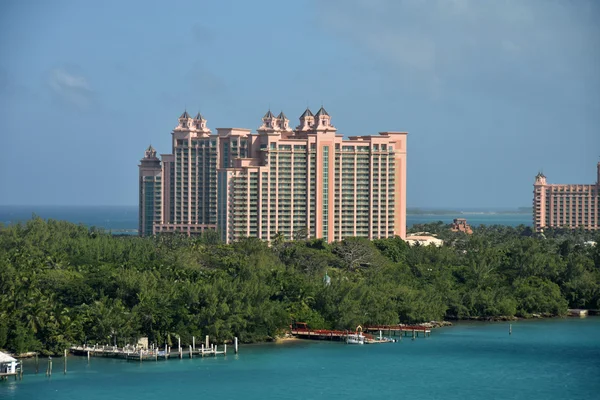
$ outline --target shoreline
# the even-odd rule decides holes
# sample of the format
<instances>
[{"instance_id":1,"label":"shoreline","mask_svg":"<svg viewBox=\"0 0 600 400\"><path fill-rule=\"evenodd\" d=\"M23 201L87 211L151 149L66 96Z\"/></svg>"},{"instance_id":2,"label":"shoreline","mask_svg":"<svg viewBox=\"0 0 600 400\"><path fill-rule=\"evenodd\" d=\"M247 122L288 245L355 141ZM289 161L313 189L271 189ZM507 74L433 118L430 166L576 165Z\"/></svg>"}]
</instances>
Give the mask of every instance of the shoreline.
<instances>
[{"instance_id":1,"label":"shoreline","mask_svg":"<svg viewBox=\"0 0 600 400\"><path fill-rule=\"evenodd\" d=\"M530 322L554 320L575 320L600 318L600 315L595 314L584 317L568 316L543 316L529 318L517 317L479 318L475 317L467 319L460 319L449 321L434 321L417 324L399 324L409 326L413 325L433 329L458 326L465 324L493 323L510 322ZM284 336L276 337L267 340L250 343L244 343L243 346L258 346L272 344L281 344L298 342L312 342L315 340L300 338L287 333ZM17 355L4 351L8 355L20 360L33 358L36 352L29 352ZM60 357L62 354L50 355L50 357ZM48 355L40 355L40 358L48 358Z\"/></svg>"},{"instance_id":2,"label":"shoreline","mask_svg":"<svg viewBox=\"0 0 600 400\"><path fill-rule=\"evenodd\" d=\"M281 343L297 341L301 340L303 340L299 338L290 334L286 334L286 336L274 338L273 343Z\"/></svg>"}]
</instances>

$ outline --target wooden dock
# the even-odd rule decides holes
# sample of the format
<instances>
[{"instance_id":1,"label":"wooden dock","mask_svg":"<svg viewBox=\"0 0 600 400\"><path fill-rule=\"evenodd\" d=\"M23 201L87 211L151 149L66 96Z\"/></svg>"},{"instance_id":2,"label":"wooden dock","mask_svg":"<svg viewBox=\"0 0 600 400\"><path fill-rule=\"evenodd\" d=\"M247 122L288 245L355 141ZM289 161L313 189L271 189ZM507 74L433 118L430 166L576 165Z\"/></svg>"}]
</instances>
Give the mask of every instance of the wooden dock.
<instances>
[{"instance_id":1,"label":"wooden dock","mask_svg":"<svg viewBox=\"0 0 600 400\"><path fill-rule=\"evenodd\" d=\"M125 347L121 348L114 346L95 346L91 347L83 346L74 346L69 349L70 353L90 357L102 357L121 358L130 361L152 361L165 360L171 358L192 358L196 356L202 357L223 355L227 355L227 344L222 345L224 346L212 345L206 349L203 345L199 348L194 349L190 346L187 350L182 347L174 350L169 347L167 350L154 348L148 349Z\"/></svg>"},{"instance_id":2,"label":"wooden dock","mask_svg":"<svg viewBox=\"0 0 600 400\"><path fill-rule=\"evenodd\" d=\"M72 354L88 356L88 359L93 356L120 358L130 361L151 361L166 360L170 358L186 358L214 356L223 355L227 355L227 343L221 346L209 343L209 337L206 335L206 341L198 348L193 337L193 345L183 346L178 338L178 346L174 349L166 345L162 348L156 347L152 344L149 348L145 348L138 346L129 346L121 347L105 345L105 346L96 345L72 346L69 350ZM238 354L238 340L236 336L233 344L235 353Z\"/></svg>"},{"instance_id":3,"label":"wooden dock","mask_svg":"<svg viewBox=\"0 0 600 400\"><path fill-rule=\"evenodd\" d=\"M374 326L367 326L363 329L367 332L388 332L388 336L411 336L411 334L413 338L419 337L420 334L423 337L427 337L431 336L431 328L426 327L417 325L378 325Z\"/></svg>"},{"instance_id":4,"label":"wooden dock","mask_svg":"<svg viewBox=\"0 0 600 400\"><path fill-rule=\"evenodd\" d=\"M376 336L365 332L387 334L388 337L399 336L412 336L413 338L422 337L427 337L431 336L431 328L415 325L380 325L376 326L368 326L359 329L363 330L370 344L377 342ZM311 329L307 327L305 323L297 323L296 326L290 326L290 333L297 337L307 339L339 341L345 341L348 335L355 333L352 331L330 330L322 329Z\"/></svg>"},{"instance_id":5,"label":"wooden dock","mask_svg":"<svg viewBox=\"0 0 600 400\"><path fill-rule=\"evenodd\" d=\"M300 338L309 339L321 340L340 341L345 341L348 334L354 333L349 331L331 330L316 330L307 328L293 327L290 332L291 334Z\"/></svg>"},{"instance_id":6,"label":"wooden dock","mask_svg":"<svg viewBox=\"0 0 600 400\"><path fill-rule=\"evenodd\" d=\"M21 368L19 368L14 372L0 372L0 380L6 380L10 378L12 376L16 379L14 380L20 379L21 381L23 377L23 373Z\"/></svg>"}]
</instances>

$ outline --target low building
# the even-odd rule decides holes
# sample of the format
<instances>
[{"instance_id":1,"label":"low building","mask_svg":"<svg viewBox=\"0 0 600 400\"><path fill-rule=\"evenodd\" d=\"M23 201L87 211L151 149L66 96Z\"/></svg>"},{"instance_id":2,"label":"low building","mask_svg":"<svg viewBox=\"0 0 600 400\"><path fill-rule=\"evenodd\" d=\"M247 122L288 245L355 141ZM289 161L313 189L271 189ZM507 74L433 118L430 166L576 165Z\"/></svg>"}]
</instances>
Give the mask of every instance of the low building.
<instances>
[{"instance_id":1,"label":"low building","mask_svg":"<svg viewBox=\"0 0 600 400\"><path fill-rule=\"evenodd\" d=\"M17 373L17 369L18 361L14 358L5 353L0 352L0 375L13 375Z\"/></svg>"},{"instance_id":2,"label":"low building","mask_svg":"<svg viewBox=\"0 0 600 400\"><path fill-rule=\"evenodd\" d=\"M426 246L433 245L439 247L443 246L444 242L440 239L434 236L421 234L420 232L416 234L408 235L405 241L411 246L417 245Z\"/></svg>"},{"instance_id":3,"label":"low building","mask_svg":"<svg viewBox=\"0 0 600 400\"><path fill-rule=\"evenodd\" d=\"M467 234L471 234L474 232L473 231L469 224L468 224L466 219L462 218L456 218L451 225L451 230L454 232L463 232Z\"/></svg>"}]
</instances>

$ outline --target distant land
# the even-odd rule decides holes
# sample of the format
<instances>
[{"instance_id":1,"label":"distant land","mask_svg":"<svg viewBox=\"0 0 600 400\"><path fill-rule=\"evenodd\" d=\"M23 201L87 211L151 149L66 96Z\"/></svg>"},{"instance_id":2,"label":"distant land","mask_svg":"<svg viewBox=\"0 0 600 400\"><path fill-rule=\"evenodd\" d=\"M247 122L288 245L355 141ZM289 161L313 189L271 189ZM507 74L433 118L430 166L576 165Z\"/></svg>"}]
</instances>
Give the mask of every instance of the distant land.
<instances>
[{"instance_id":1,"label":"distant land","mask_svg":"<svg viewBox=\"0 0 600 400\"><path fill-rule=\"evenodd\" d=\"M458 214L467 216L468 215L493 214L505 214L509 215L520 214L526 214L531 215L533 211L531 207L519 207L512 209L500 208L496 209L484 208L464 208L458 209L424 208L407 208L407 215L456 215Z\"/></svg>"}]
</instances>

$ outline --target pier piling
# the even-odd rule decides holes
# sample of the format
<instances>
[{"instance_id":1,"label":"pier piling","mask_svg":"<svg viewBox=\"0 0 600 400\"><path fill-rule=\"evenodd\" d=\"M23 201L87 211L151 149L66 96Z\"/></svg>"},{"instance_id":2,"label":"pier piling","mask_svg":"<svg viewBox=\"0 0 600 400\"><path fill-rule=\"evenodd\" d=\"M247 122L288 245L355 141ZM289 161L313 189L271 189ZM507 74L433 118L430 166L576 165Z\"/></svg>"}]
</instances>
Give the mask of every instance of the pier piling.
<instances>
[{"instance_id":1,"label":"pier piling","mask_svg":"<svg viewBox=\"0 0 600 400\"><path fill-rule=\"evenodd\" d=\"M208 350L209 346L209 335L206 335L205 338L205 346Z\"/></svg>"},{"instance_id":2,"label":"pier piling","mask_svg":"<svg viewBox=\"0 0 600 400\"><path fill-rule=\"evenodd\" d=\"M195 351L195 336L193 336L192 339L192 350Z\"/></svg>"},{"instance_id":3,"label":"pier piling","mask_svg":"<svg viewBox=\"0 0 600 400\"><path fill-rule=\"evenodd\" d=\"M67 372L67 351L65 348L64 353L64 374L68 373Z\"/></svg>"},{"instance_id":4,"label":"pier piling","mask_svg":"<svg viewBox=\"0 0 600 400\"><path fill-rule=\"evenodd\" d=\"M509 324L509 335L513 334L512 333L512 324Z\"/></svg>"},{"instance_id":5,"label":"pier piling","mask_svg":"<svg viewBox=\"0 0 600 400\"><path fill-rule=\"evenodd\" d=\"M48 364L46 374L46 376L51 376L52 372L52 357L49 357L48 360Z\"/></svg>"},{"instance_id":6,"label":"pier piling","mask_svg":"<svg viewBox=\"0 0 600 400\"><path fill-rule=\"evenodd\" d=\"M235 354L238 354L238 338L236 337L234 337L234 350Z\"/></svg>"},{"instance_id":7,"label":"pier piling","mask_svg":"<svg viewBox=\"0 0 600 400\"><path fill-rule=\"evenodd\" d=\"M39 364L38 353L35 353L35 373L37 374L39 371Z\"/></svg>"},{"instance_id":8,"label":"pier piling","mask_svg":"<svg viewBox=\"0 0 600 400\"><path fill-rule=\"evenodd\" d=\"M193 347L191 346L189 346L189 356L191 360L193 357Z\"/></svg>"}]
</instances>

